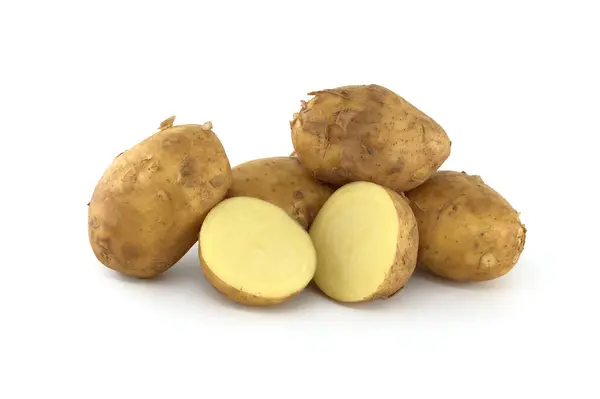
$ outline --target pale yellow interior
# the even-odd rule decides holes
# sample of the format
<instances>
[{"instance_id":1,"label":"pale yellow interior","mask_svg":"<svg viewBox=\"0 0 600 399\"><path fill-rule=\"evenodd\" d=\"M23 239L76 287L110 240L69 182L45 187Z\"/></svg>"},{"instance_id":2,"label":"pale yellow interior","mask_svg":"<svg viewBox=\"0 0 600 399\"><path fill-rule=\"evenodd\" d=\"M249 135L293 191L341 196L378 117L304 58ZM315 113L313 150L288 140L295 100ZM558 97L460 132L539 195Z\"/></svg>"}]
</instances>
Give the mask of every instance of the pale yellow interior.
<instances>
[{"instance_id":1,"label":"pale yellow interior","mask_svg":"<svg viewBox=\"0 0 600 399\"><path fill-rule=\"evenodd\" d=\"M317 268L314 279L319 288L330 297L341 301L352 302L367 299L373 295L384 281L396 257L398 233L398 218L392 199L382 186L366 182L355 182L346 185L336 191L321 209L311 227L310 234L317 253Z\"/></svg>"},{"instance_id":2,"label":"pale yellow interior","mask_svg":"<svg viewBox=\"0 0 600 399\"><path fill-rule=\"evenodd\" d=\"M291 295L305 287L313 277L316 267L316 253L308 233L281 208L260 199L245 197L236 197L225 200L212 209L205 219L200 234L199 243L206 266L222 281L235 289L264 298L282 298Z\"/></svg>"}]
</instances>

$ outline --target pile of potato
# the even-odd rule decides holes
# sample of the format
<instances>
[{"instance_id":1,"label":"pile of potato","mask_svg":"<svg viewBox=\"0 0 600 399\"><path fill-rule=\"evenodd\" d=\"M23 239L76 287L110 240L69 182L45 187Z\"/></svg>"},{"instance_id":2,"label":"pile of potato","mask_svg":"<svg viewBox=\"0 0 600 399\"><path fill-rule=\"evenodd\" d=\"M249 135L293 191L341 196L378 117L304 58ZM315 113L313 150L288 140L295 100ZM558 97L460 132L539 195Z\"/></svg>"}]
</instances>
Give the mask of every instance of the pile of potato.
<instances>
[{"instance_id":1,"label":"pile of potato","mask_svg":"<svg viewBox=\"0 0 600 399\"><path fill-rule=\"evenodd\" d=\"M486 281L504 275L515 266L524 248L526 230L512 206L479 177L460 172L438 170L451 153L451 141L439 124L394 92L377 85L343 87L309 93L313 98L303 103L291 122L293 155L254 160L231 168L227 155L211 124L174 126L174 118L167 119L153 135L116 157L96 186L89 206L88 227L91 246L100 263L121 273L140 278L152 278L174 266L198 241L199 262L206 277L219 292L237 302L249 305L270 305L281 303L303 290L312 281L329 297L340 302L359 302L392 297L409 281L417 266L444 278L460 282Z\"/></svg>"}]
</instances>

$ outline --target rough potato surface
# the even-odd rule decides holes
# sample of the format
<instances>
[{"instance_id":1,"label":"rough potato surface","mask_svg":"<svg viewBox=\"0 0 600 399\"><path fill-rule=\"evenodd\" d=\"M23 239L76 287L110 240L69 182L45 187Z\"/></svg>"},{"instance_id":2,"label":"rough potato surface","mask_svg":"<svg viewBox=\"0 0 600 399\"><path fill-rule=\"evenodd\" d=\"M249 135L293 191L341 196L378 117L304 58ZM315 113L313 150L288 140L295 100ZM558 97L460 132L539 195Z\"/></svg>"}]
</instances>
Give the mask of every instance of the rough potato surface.
<instances>
[{"instance_id":1,"label":"rough potato surface","mask_svg":"<svg viewBox=\"0 0 600 399\"><path fill-rule=\"evenodd\" d=\"M267 201L282 208L304 228L308 229L314 218L324 203L334 191L331 187L314 179L300 163L296 157L291 156L287 157L276 157L253 160L239 165L232 169L233 183L227 195L229 197L249 196Z\"/></svg>"},{"instance_id":2,"label":"rough potato surface","mask_svg":"<svg viewBox=\"0 0 600 399\"><path fill-rule=\"evenodd\" d=\"M396 250L396 257L394 263L384 281L377 290L372 299L385 299L391 297L404 287L414 272L417 263L419 236L417 224L415 217L405 197L387 188L386 189L395 206L399 223L398 232L398 240Z\"/></svg>"},{"instance_id":3,"label":"rough potato surface","mask_svg":"<svg viewBox=\"0 0 600 399\"><path fill-rule=\"evenodd\" d=\"M362 86L348 86L308 93L315 96L308 102L304 103L299 113L295 114L291 123L292 139L296 155L302 163L317 179L339 186L352 181L370 181L400 191L409 190L421 184L440 167L450 154L451 141L439 124L394 92L377 85Z\"/></svg>"},{"instance_id":4,"label":"rough potato surface","mask_svg":"<svg viewBox=\"0 0 600 399\"><path fill-rule=\"evenodd\" d=\"M108 267L126 275L142 278L154 277L172 267L196 242L202 221L210 209L224 198L232 180L229 162L221 143L211 128L211 124L172 126L174 117L162 122L159 131L132 148L117 156L102 176L95 189L88 210L88 227L90 244L98 260Z\"/></svg>"},{"instance_id":5,"label":"rough potato surface","mask_svg":"<svg viewBox=\"0 0 600 399\"><path fill-rule=\"evenodd\" d=\"M461 282L491 280L506 274L513 268L519 259L525 245L526 229L520 220L518 212L497 192L483 182L480 177L452 171L438 171L424 184L406 193L418 222L420 238L418 264L433 273L442 277Z\"/></svg>"}]
</instances>

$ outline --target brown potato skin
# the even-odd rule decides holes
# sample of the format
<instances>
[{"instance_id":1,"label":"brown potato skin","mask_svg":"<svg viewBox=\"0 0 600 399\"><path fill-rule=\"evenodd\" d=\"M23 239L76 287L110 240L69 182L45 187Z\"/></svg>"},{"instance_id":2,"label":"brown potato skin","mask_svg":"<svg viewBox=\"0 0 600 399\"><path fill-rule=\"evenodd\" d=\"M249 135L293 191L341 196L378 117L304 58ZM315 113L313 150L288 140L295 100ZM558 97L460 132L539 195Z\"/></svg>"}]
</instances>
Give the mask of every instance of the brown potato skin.
<instances>
[{"instance_id":1,"label":"brown potato skin","mask_svg":"<svg viewBox=\"0 0 600 399\"><path fill-rule=\"evenodd\" d=\"M115 158L103 175L95 188L88 210L88 228L90 244L98 260L106 266L128 276L143 278L151 278L169 269L192 247L197 240L202 221L210 209L224 198L232 182L230 164L220 141L212 130L210 124L172 126L174 117L161 124L161 130Z\"/></svg>"},{"instance_id":2,"label":"brown potato skin","mask_svg":"<svg viewBox=\"0 0 600 399\"><path fill-rule=\"evenodd\" d=\"M278 298L263 298L237 289L227 284L215 275L210 269L202 255L201 245L198 245L198 252L203 273L211 285L221 294L233 301L243 305L252 306L268 306L280 304L290 299L301 291L299 291L289 296Z\"/></svg>"},{"instance_id":3,"label":"brown potato skin","mask_svg":"<svg viewBox=\"0 0 600 399\"><path fill-rule=\"evenodd\" d=\"M308 102L304 104L291 123L292 139L296 155L302 163L317 179L339 186L354 181L370 181L400 192L412 189L426 181L450 155L451 141L439 124L395 93L378 85L348 86L308 93L315 96Z\"/></svg>"},{"instance_id":4,"label":"brown potato skin","mask_svg":"<svg viewBox=\"0 0 600 399\"><path fill-rule=\"evenodd\" d=\"M395 206L399 223L398 240L395 262L390 269L384 281L378 288L376 292L371 299L386 299L391 297L404 287L415 271L418 257L419 237L417 222L413 212L407 200L403 195L386 188L387 192L393 201Z\"/></svg>"},{"instance_id":5,"label":"brown potato skin","mask_svg":"<svg viewBox=\"0 0 600 399\"><path fill-rule=\"evenodd\" d=\"M325 202L333 194L334 189L323 183L316 181L299 162L297 158L292 156L285 156L253 160L239 165L232 169L233 183L226 197L248 196L261 199L278 206L284 210L307 230L310 226L314 218Z\"/></svg>"},{"instance_id":6,"label":"brown potato skin","mask_svg":"<svg viewBox=\"0 0 600 399\"><path fill-rule=\"evenodd\" d=\"M524 248L526 233L526 228L520 221L518 212L497 192L483 182L480 177L452 171L438 171L424 184L406 193L418 222L420 238L420 243L418 264L436 275L459 282L470 282L491 280L507 274L516 264Z\"/></svg>"}]
</instances>

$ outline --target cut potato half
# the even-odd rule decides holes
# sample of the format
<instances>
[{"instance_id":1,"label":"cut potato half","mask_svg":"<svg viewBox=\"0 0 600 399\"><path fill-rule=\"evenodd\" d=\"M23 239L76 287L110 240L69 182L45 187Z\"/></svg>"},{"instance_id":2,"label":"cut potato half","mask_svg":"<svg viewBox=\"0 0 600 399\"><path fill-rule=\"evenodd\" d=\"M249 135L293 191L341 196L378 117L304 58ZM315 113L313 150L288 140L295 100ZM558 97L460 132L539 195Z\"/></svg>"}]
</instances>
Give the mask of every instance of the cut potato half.
<instances>
[{"instance_id":1,"label":"cut potato half","mask_svg":"<svg viewBox=\"0 0 600 399\"><path fill-rule=\"evenodd\" d=\"M240 303L250 305L270 305L280 303L296 294L306 287L313 277L316 269L316 253L308 233L282 209L268 202L259 199L247 197L235 197L223 201L210 211L201 228L199 239L199 254L205 276L216 289L229 298Z\"/></svg>"},{"instance_id":2,"label":"cut potato half","mask_svg":"<svg viewBox=\"0 0 600 399\"><path fill-rule=\"evenodd\" d=\"M324 205L316 217L310 230L310 234L317 253L317 268L314 279L315 283L327 296L342 302L359 302L390 297L403 287L415 270L418 247L418 232L415 218L407 201L397 193L374 183L360 181L348 184L337 190Z\"/></svg>"}]
</instances>

